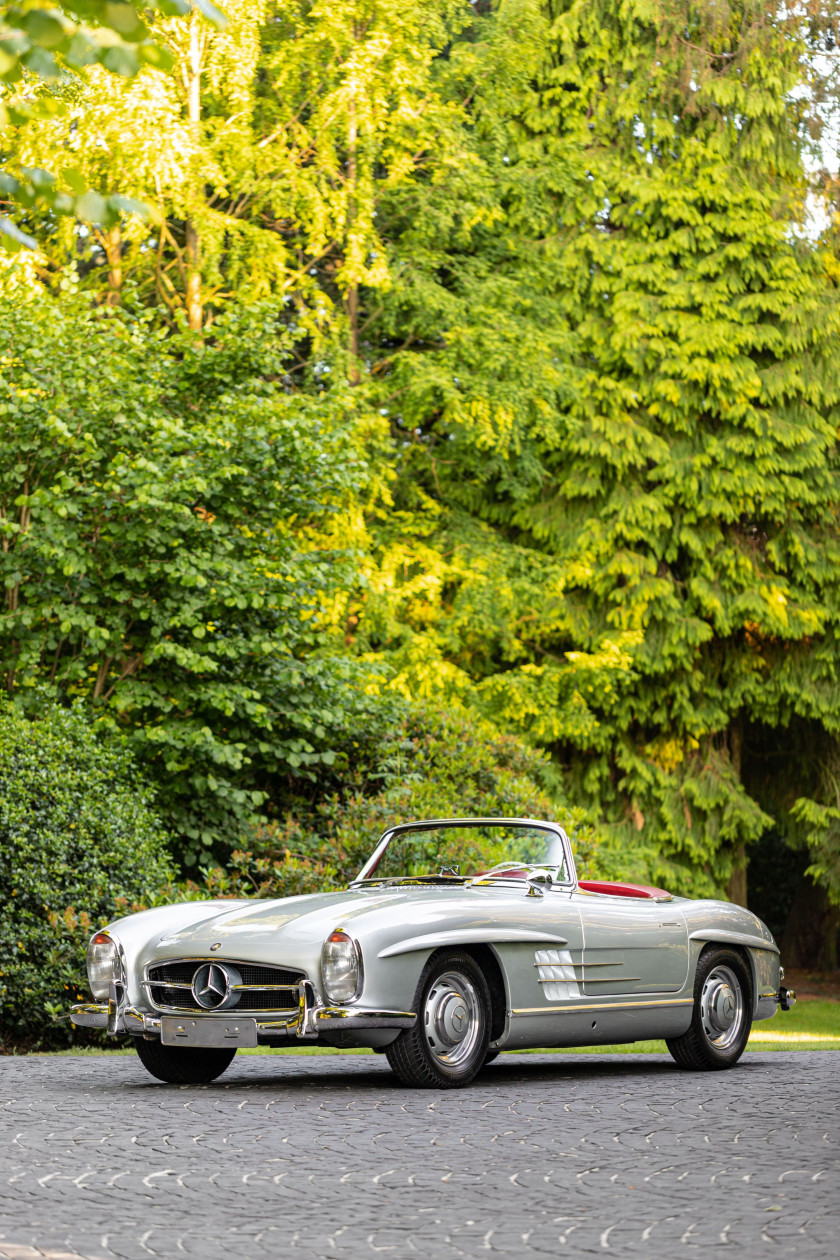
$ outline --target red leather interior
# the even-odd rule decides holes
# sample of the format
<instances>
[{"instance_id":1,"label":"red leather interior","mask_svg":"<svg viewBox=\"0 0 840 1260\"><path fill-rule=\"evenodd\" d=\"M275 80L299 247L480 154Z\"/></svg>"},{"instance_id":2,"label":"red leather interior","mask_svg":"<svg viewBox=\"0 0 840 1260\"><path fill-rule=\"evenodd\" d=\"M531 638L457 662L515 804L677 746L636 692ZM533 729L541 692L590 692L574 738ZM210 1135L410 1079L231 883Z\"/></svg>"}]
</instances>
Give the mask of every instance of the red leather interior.
<instances>
[{"instance_id":1,"label":"red leather interior","mask_svg":"<svg viewBox=\"0 0 840 1260\"><path fill-rule=\"evenodd\" d=\"M672 896L665 890L647 885L602 881L578 881L579 888L589 892L636 898L649 899Z\"/></svg>"}]
</instances>

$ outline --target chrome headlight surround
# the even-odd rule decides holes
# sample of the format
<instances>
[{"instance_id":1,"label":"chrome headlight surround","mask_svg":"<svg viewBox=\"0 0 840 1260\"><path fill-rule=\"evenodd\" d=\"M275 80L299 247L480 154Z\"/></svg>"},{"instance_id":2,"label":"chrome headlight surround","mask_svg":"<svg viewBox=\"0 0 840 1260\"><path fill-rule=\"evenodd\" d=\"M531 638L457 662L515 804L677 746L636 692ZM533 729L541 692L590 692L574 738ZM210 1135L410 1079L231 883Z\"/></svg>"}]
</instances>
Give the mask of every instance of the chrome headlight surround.
<instances>
[{"instance_id":1,"label":"chrome headlight surround","mask_svg":"<svg viewBox=\"0 0 840 1260\"><path fill-rule=\"evenodd\" d=\"M339 929L332 932L324 943L321 953L321 974L323 990L327 1000L338 1005L350 1005L358 999L362 991L364 979L361 950L357 941L344 931Z\"/></svg>"},{"instance_id":2,"label":"chrome headlight surround","mask_svg":"<svg viewBox=\"0 0 840 1260\"><path fill-rule=\"evenodd\" d=\"M94 934L87 947L86 962L89 986L93 997L100 1000L109 999L111 984L120 977L121 971L118 945L107 932L100 931Z\"/></svg>"}]
</instances>

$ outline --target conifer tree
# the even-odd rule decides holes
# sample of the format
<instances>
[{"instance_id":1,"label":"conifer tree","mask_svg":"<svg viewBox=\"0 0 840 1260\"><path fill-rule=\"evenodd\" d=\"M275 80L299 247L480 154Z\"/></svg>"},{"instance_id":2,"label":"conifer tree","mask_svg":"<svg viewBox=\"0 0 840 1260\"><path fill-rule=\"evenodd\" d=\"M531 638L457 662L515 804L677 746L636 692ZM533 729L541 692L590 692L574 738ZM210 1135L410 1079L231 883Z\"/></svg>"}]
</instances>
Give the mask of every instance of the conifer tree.
<instances>
[{"instance_id":1,"label":"conifer tree","mask_svg":"<svg viewBox=\"0 0 840 1260\"><path fill-rule=\"evenodd\" d=\"M836 431L836 297L819 253L802 236L806 190L802 131L809 102L797 93L810 51L800 23L785 9L747 4L726 10L684 3L557 0L548 6L550 54L509 111L504 152L483 144L502 186L498 237L439 240L428 283L455 276L450 287L472 313L489 275L506 277L513 295L497 321L520 309L521 359L541 361L541 391L514 381L506 407L501 404L499 362L477 367L476 348L451 306L419 351L405 350L390 373L400 392L396 429L418 434L404 460L406 490L418 482L437 516L437 550L450 554L435 608L413 607L414 628L432 629L443 660L466 674L495 715L553 749L579 796L604 815L616 842L648 845L650 873L678 887L721 889L744 901L745 848L769 826L768 799L745 782L746 736L802 720L828 737L840 720L835 678L838 575ZM485 94L475 111L498 119L506 104ZM476 251L496 250L493 268L476 266ZM554 311L551 321L532 319L538 306Z\"/></svg>"}]
</instances>

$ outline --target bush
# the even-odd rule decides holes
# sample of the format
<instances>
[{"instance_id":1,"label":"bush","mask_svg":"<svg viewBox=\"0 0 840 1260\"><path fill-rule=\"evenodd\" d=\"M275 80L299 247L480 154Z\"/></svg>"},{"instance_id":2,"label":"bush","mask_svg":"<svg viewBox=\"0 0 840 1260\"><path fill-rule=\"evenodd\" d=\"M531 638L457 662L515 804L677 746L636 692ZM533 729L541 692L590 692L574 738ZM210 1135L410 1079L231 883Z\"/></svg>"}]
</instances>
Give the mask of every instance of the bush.
<instances>
[{"instance_id":1,"label":"bush","mask_svg":"<svg viewBox=\"0 0 840 1260\"><path fill-rule=\"evenodd\" d=\"M582 812L558 806L543 785L549 769L548 757L469 712L431 707L409 709L379 745L377 758L346 774L343 788L313 807L312 812L256 829L246 850L235 852L228 869L205 872L212 895L281 896L345 886L357 873L382 833L390 826L422 817L506 816L557 819L570 833L580 877L613 875Z\"/></svg>"},{"instance_id":2,"label":"bush","mask_svg":"<svg viewBox=\"0 0 840 1260\"><path fill-rule=\"evenodd\" d=\"M65 1017L69 1003L89 997L83 956L89 934L136 903L153 901L156 891L172 874L162 831L149 791L124 749L98 737L82 710L47 706L41 719L32 722L10 703L0 701L0 1038L3 1046L67 1044L73 1032Z\"/></svg>"},{"instance_id":3,"label":"bush","mask_svg":"<svg viewBox=\"0 0 840 1260\"><path fill-rule=\"evenodd\" d=\"M136 319L42 299L23 304L0 300L0 586L7 594L0 612L0 669L10 693L33 714L41 712L46 690L57 704L79 698L124 738L154 784L161 813L182 845L178 855L187 867L229 853L228 840L262 813L262 806L283 776L328 774L336 759L335 712L347 706L344 662L310 657L344 641L330 626L353 570L352 538L341 514L365 477L343 398L288 395L282 382L288 347L276 317L259 307L216 322L212 342L178 335L165 338Z\"/></svg>"}]
</instances>

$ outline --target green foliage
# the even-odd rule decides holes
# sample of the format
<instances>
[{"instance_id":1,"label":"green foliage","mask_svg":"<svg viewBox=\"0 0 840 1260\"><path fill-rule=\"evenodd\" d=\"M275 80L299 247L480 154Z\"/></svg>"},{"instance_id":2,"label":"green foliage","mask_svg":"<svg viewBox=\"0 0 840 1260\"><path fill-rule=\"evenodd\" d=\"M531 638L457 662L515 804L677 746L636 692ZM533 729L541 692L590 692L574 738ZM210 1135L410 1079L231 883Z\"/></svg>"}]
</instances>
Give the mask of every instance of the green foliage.
<instances>
[{"instance_id":1,"label":"green foliage","mask_svg":"<svg viewBox=\"0 0 840 1260\"><path fill-rule=\"evenodd\" d=\"M837 746L835 745L821 766L821 781L818 785L818 800L804 795L796 801L791 811L794 822L797 826L798 838L807 849L811 862L805 873L826 890L830 904L840 907L840 781Z\"/></svg>"},{"instance_id":2,"label":"green foliage","mask_svg":"<svg viewBox=\"0 0 840 1260\"><path fill-rule=\"evenodd\" d=\"M613 869L691 892L721 891L771 822L792 839L805 820L819 879L831 886L832 798L825 775L840 727L838 692L837 227L816 241L808 209L821 130L836 101L835 3L709 5L690 0L410 0L230 0L225 30L158 15L148 28L174 61L174 76L148 65L126 80L94 67L30 86L34 112L6 142L13 176L53 169L157 207L157 220L98 204L84 231L32 194L20 225L40 243L30 285L55 292L73 273L90 301L128 310L111 324L58 297L81 329L72 347L57 320L61 360L85 365L81 341L95 345L97 366L58 368L58 391L27 348L8 415L25 436L39 407L45 480L34 491L4 469L9 551L2 561L10 597L0 650L21 702L36 679L90 699L103 723L121 731L151 769L192 856L227 829L235 842L253 812L320 836L307 819L328 799L339 809L397 809L399 784L372 793L353 745L362 729L371 750L396 723L396 696L465 708L551 757L553 795L580 803L598 824ZM784 748L787 732L807 732L808 757L759 775L754 746ZM23 546L18 525L31 495L45 528ZM126 416L127 457L104 417ZM115 486L140 513L129 531ZM137 577L115 572L117 541ZM300 861L336 862L302 845ZM184 320L204 341L184 339Z\"/></svg>"},{"instance_id":3,"label":"green foliage","mask_svg":"<svg viewBox=\"0 0 840 1260\"><path fill-rule=\"evenodd\" d=\"M570 834L580 877L609 877L615 866L580 810L557 806L545 787L550 774L547 758L468 711L431 705L405 708L377 745L359 753L338 791L317 802L313 808L256 830L246 850L235 852L227 871L207 871L205 887L215 895L280 896L344 886L356 876L382 833L395 824L419 818L470 816L556 818Z\"/></svg>"},{"instance_id":4,"label":"green foliage","mask_svg":"<svg viewBox=\"0 0 840 1260\"><path fill-rule=\"evenodd\" d=\"M503 98L489 76L475 93L475 161L494 177L495 213L463 220L464 188L419 187L403 201L394 259L411 252L413 268L399 271L369 330L370 353L393 424L399 535L386 513L378 531L382 560L359 612L366 645L395 663L408 692L446 687L552 753L565 770L569 795L601 813L613 844L647 847L654 876L683 891L718 891L771 821L741 777L742 724L781 728L797 717L821 729L824 749L840 725L836 669L840 556L837 509L838 304L827 257L802 237L806 188L803 128L811 104L794 90L810 64L806 31L780 8L768 23L763 5L715 12L701 6L562 1L544 7L545 54L533 75L505 85ZM472 54L495 65L492 23Z\"/></svg>"},{"instance_id":5,"label":"green foliage","mask_svg":"<svg viewBox=\"0 0 840 1260\"><path fill-rule=\"evenodd\" d=\"M102 318L83 303L40 301L0 307L2 350L0 389L0 572L5 598L0 620L0 665L7 689L23 706L40 709L43 684L58 697L86 699L101 726L122 733L161 785L161 804L175 830L200 846L235 837L237 825L259 812L271 777L332 765L337 754L327 733L343 705L364 714L365 700L340 698L368 673L344 662L304 661L311 651L328 647L330 599L352 571L342 505L365 475L341 416L342 399L292 398L278 384L290 339L272 312L258 309L220 322L213 346L182 337L163 338L140 323ZM340 548L328 530L344 531Z\"/></svg>"},{"instance_id":6,"label":"green foliage","mask_svg":"<svg viewBox=\"0 0 840 1260\"><path fill-rule=\"evenodd\" d=\"M94 65L125 79L134 77L143 66L171 69L174 61L165 46L153 38L146 19L157 11L170 16L200 13L214 25L223 29L227 20L210 0L73 0L71 5L45 5L39 0L21 0L11 4L0 4L0 132L32 121L40 123L66 114L66 107L60 96L33 92L34 85L51 84ZM86 187L76 167L64 168L61 179L37 167L22 167L18 176L0 172L0 196L26 210L38 207L54 215L72 215L112 227L125 214L149 215L149 207L119 194L105 197ZM0 241L9 250L38 247L36 241L5 216L0 216Z\"/></svg>"},{"instance_id":7,"label":"green foliage","mask_svg":"<svg viewBox=\"0 0 840 1260\"><path fill-rule=\"evenodd\" d=\"M31 722L6 700L0 700L0 1037L4 1042L32 1038L40 1044L60 1044L70 1039L68 1025L54 1023L72 1001L88 998L84 956L89 933L124 911L128 903L149 899L171 874L161 824L153 806L152 794L128 755L115 742L100 740L79 705L68 711L45 703L40 718Z\"/></svg>"}]
</instances>

